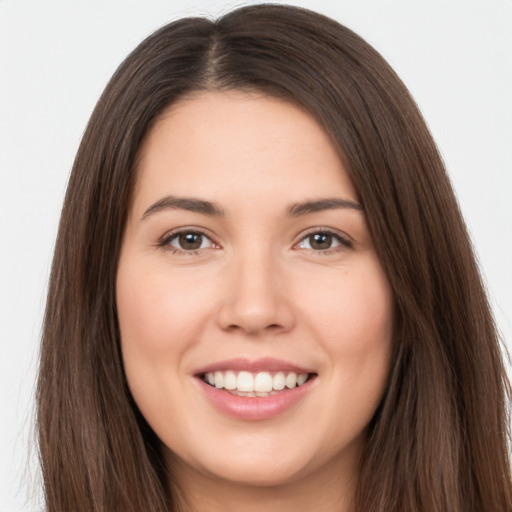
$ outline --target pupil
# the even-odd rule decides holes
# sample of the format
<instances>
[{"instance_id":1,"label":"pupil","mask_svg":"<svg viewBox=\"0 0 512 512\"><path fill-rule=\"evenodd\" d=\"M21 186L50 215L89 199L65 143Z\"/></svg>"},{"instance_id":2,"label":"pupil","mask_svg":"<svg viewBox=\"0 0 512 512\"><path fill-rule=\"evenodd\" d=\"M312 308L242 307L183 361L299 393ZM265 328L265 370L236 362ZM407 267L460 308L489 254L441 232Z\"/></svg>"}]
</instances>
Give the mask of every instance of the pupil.
<instances>
[{"instance_id":1,"label":"pupil","mask_svg":"<svg viewBox=\"0 0 512 512\"><path fill-rule=\"evenodd\" d=\"M179 235L179 244L183 249L192 250L200 248L202 241L202 235L198 233L187 233Z\"/></svg>"},{"instance_id":2,"label":"pupil","mask_svg":"<svg viewBox=\"0 0 512 512\"><path fill-rule=\"evenodd\" d=\"M321 250L330 248L332 241L332 235L327 234L323 233L318 233L310 236L310 244L313 249L317 249Z\"/></svg>"}]
</instances>

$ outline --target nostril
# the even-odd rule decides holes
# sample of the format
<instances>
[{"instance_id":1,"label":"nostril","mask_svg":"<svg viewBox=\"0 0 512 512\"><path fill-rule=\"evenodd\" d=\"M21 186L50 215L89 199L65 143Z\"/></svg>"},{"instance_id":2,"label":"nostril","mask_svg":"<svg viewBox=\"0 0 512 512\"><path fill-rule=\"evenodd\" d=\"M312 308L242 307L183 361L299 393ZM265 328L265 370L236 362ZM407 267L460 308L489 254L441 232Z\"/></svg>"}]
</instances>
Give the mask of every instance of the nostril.
<instances>
[{"instance_id":1,"label":"nostril","mask_svg":"<svg viewBox=\"0 0 512 512\"><path fill-rule=\"evenodd\" d=\"M234 297L221 303L216 318L218 324L224 331L233 332L243 332L249 335L268 333L276 334L282 331L289 331L295 324L295 315L289 303L283 299L281 302L272 301L247 293L244 297Z\"/></svg>"},{"instance_id":2,"label":"nostril","mask_svg":"<svg viewBox=\"0 0 512 512\"><path fill-rule=\"evenodd\" d=\"M254 318L253 321L248 321L240 322L240 324L233 323L227 326L224 330L231 331L243 331L249 334L257 334L266 331L276 332L285 328L277 323L273 323L265 326L263 322L254 321Z\"/></svg>"}]
</instances>

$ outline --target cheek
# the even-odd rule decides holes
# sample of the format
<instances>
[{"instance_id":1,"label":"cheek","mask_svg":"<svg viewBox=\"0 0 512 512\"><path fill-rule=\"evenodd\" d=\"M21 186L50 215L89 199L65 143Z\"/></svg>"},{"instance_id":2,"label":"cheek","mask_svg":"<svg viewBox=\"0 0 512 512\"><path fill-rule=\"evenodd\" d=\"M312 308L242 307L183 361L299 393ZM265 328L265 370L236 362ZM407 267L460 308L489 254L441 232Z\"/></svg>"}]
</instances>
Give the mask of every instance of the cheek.
<instances>
[{"instance_id":1,"label":"cheek","mask_svg":"<svg viewBox=\"0 0 512 512\"><path fill-rule=\"evenodd\" d=\"M339 364L344 366L345 371L341 373L352 381L365 388L378 390L383 387L389 370L392 347L393 323L393 301L387 280L378 278L368 281L367 277L362 278L355 288L343 297L343 301L340 305L342 321L339 325L338 343L331 348Z\"/></svg>"},{"instance_id":2,"label":"cheek","mask_svg":"<svg viewBox=\"0 0 512 512\"><path fill-rule=\"evenodd\" d=\"M116 298L123 360L126 376L131 392L141 411L145 416L146 408L158 406L159 398L158 389L164 384L158 381L159 372L155 372L155 365L162 365L167 358L166 349L165 323L167 319L161 315L162 306L162 294L160 289L155 289L153 279L147 273L138 271L136 265L126 258L121 258L117 276L116 291Z\"/></svg>"},{"instance_id":3,"label":"cheek","mask_svg":"<svg viewBox=\"0 0 512 512\"><path fill-rule=\"evenodd\" d=\"M199 294L197 289L198 283L191 279L184 283L159 263L151 265L140 263L136 256L130 254L121 258L117 276L116 295L122 354L126 378L132 395L140 411L157 433L162 433L176 430L175 418L171 412L183 406L184 394L176 392L181 386L183 369L182 365L184 354L197 343L204 319L198 313L204 305L200 305L201 297L207 295L207 290Z\"/></svg>"},{"instance_id":4,"label":"cheek","mask_svg":"<svg viewBox=\"0 0 512 512\"><path fill-rule=\"evenodd\" d=\"M117 279L117 308L123 349L139 350L142 357L159 357L166 353L179 351L182 346L195 338L194 333L198 331L204 318L197 313L206 308L208 291L197 287L201 285L192 279L184 280L160 268L151 268L145 272L136 272L143 266L130 261L120 263Z\"/></svg>"},{"instance_id":5,"label":"cheek","mask_svg":"<svg viewBox=\"0 0 512 512\"><path fill-rule=\"evenodd\" d=\"M393 321L394 313L392 293L388 282L379 265L377 263L366 266L364 271L348 271L340 274L335 283L331 281L325 284L325 293L319 294L312 300L309 317L317 330L317 339L321 340L322 347L328 356L327 375L333 384L332 393L337 396L336 401L342 405L341 410L350 411L363 423L369 421L383 394L390 369L393 344Z\"/></svg>"},{"instance_id":6,"label":"cheek","mask_svg":"<svg viewBox=\"0 0 512 512\"><path fill-rule=\"evenodd\" d=\"M126 257L121 259L118 271L116 287L116 295L123 361L127 380L133 396L143 414L156 410L164 410L166 392L176 384L178 377L179 361L188 343L195 339L194 332L198 329L196 316L193 312L197 306L181 291L189 289L170 282L161 269L140 265L135 257Z\"/></svg>"},{"instance_id":7,"label":"cheek","mask_svg":"<svg viewBox=\"0 0 512 512\"><path fill-rule=\"evenodd\" d=\"M328 346L330 351L342 353L346 351L363 354L391 341L393 326L393 299L391 289L387 279L375 258L371 258L360 268L350 268L335 274L317 275L313 281L315 286L310 286L302 292L303 314L308 316L322 332L322 338Z\"/></svg>"}]
</instances>

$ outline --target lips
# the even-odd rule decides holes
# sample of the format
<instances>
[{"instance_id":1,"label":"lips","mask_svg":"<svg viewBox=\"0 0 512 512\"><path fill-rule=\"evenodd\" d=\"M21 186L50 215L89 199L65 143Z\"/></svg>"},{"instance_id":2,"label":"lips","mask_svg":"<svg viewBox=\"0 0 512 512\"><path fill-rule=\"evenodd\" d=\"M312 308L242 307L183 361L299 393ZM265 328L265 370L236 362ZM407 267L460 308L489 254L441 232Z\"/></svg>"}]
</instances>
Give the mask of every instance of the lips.
<instances>
[{"instance_id":1,"label":"lips","mask_svg":"<svg viewBox=\"0 0 512 512\"><path fill-rule=\"evenodd\" d=\"M215 363L199 369L195 375L200 386L201 391L215 408L226 414L245 420L260 420L269 419L282 413L303 398L313 386L317 376L315 372L284 361L270 358L261 359L252 361L245 359L238 358Z\"/></svg>"}]
</instances>

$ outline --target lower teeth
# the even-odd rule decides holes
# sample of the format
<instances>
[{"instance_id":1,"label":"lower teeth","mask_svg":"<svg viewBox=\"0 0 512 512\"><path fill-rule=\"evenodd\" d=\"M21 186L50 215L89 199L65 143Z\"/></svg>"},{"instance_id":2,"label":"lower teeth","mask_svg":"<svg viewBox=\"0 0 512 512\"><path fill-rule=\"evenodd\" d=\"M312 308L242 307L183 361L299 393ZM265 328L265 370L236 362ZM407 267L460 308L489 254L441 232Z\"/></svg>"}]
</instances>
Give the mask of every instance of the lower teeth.
<instances>
[{"instance_id":1,"label":"lower teeth","mask_svg":"<svg viewBox=\"0 0 512 512\"><path fill-rule=\"evenodd\" d=\"M281 392L279 391L275 391L275 390L268 392L244 392L236 390L237 389L231 390L223 389L223 391L225 391L229 393L237 396L246 397L266 397L275 395L279 393Z\"/></svg>"}]
</instances>

